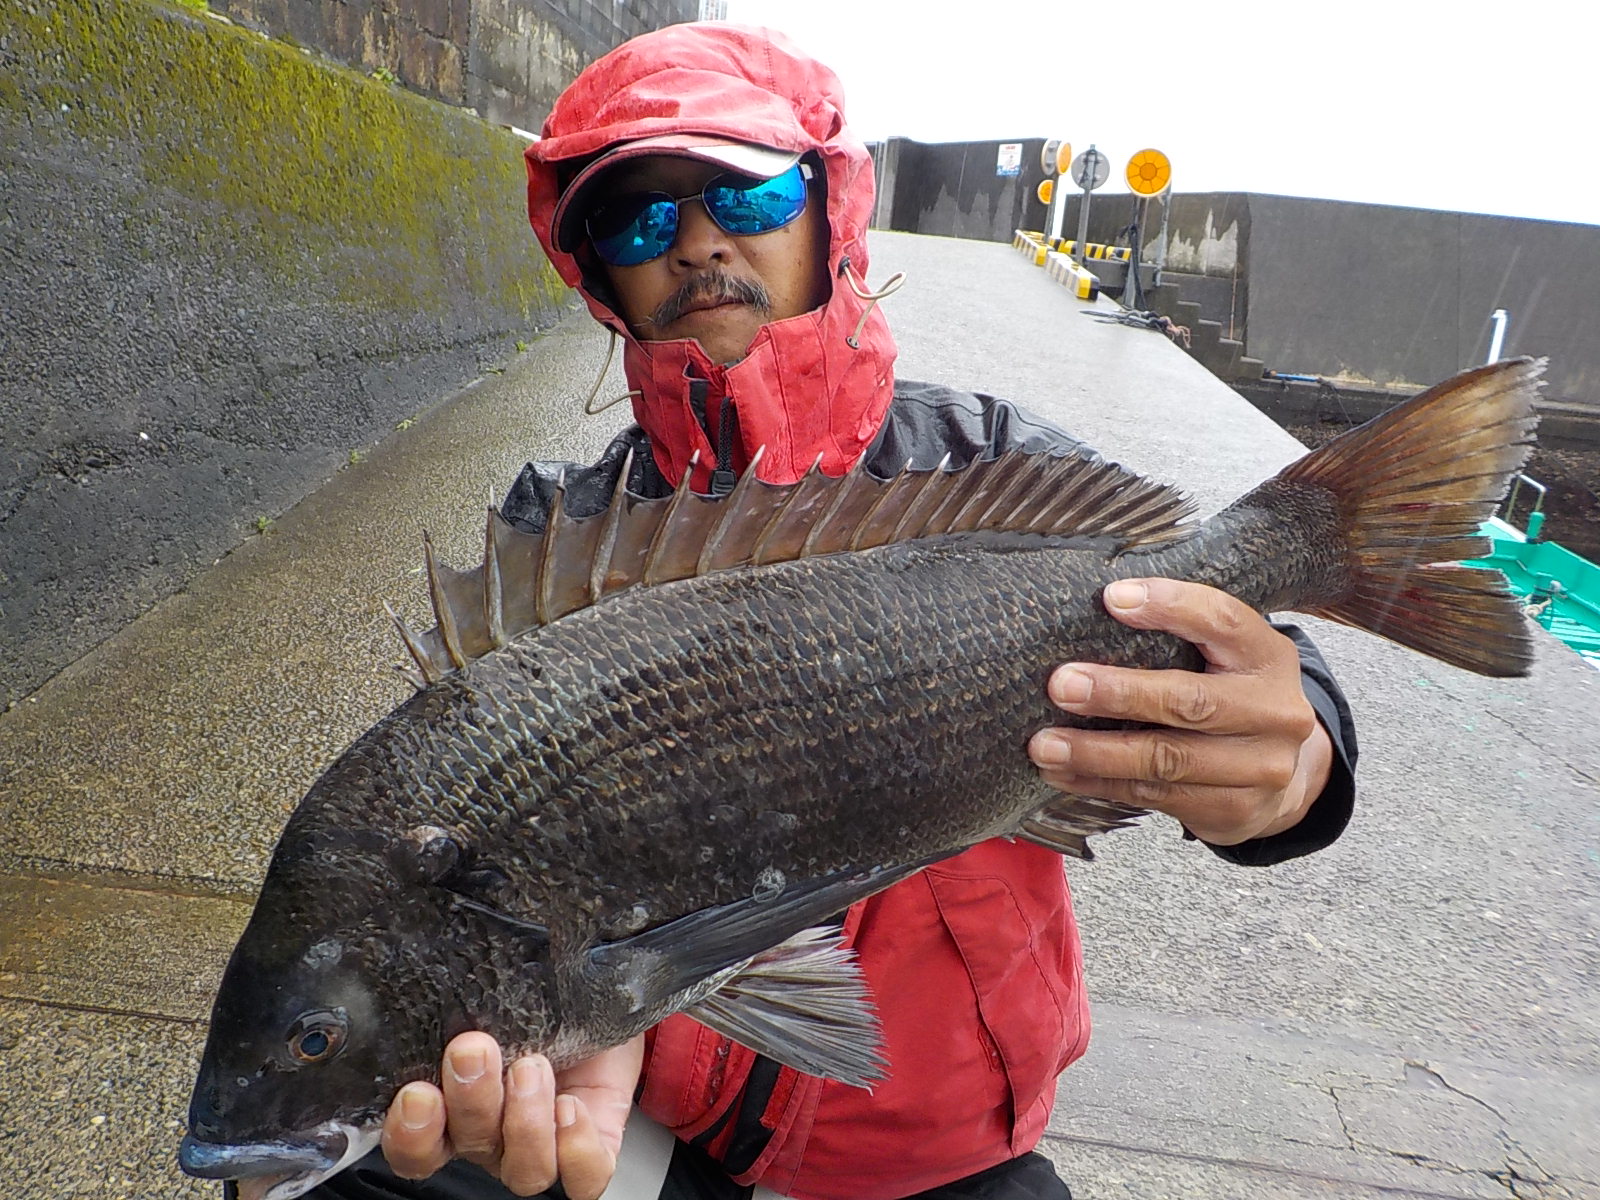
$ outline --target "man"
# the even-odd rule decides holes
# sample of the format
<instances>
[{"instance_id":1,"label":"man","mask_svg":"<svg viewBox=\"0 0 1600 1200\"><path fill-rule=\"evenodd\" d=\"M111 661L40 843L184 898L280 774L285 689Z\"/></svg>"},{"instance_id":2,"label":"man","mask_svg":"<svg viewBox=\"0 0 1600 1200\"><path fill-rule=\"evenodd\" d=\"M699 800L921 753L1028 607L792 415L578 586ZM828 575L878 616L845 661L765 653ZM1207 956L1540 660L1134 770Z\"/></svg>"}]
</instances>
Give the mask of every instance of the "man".
<instances>
[{"instance_id":1,"label":"man","mask_svg":"<svg viewBox=\"0 0 1600 1200\"><path fill-rule=\"evenodd\" d=\"M866 286L866 229L873 199L870 159L844 123L837 80L776 36L716 23L672 28L631 41L587 69L558 101L528 159L530 218L549 256L603 324L622 338L636 424L591 467L530 463L504 504L507 518L540 529L563 469L572 511L598 511L628 461L633 491L662 496L688 471L698 491L724 492L760 449L762 478L789 483L816 463L837 475L861 458L879 476L1013 449L1063 453L1075 448L1068 436L1004 402L893 378L894 341ZM1078 941L1060 858L1034 844L994 840L855 905L842 919L880 1008L892 1074L871 1093L802 1076L677 1016L639 1040L554 1076L543 1057L523 1057L503 1073L500 1049L482 1034L464 1034L447 1049L440 1088L412 1083L394 1101L383 1142L393 1176L375 1158L329 1181L316 1195L458 1197L539 1193L559 1180L571 1200L593 1200L610 1180L631 1102L679 1137L663 1196L745 1197L754 1182L789 1196L883 1200L907 1196L1068 1197L1047 1160L1031 1152L1047 1121L1059 1072L1084 1051L1089 1031ZM1163 629L1200 645L1210 665L1205 674L1066 665L1050 677L1050 697L1072 713L1138 719L1162 728L1132 732L1042 731L1028 750L1049 784L1166 811L1222 856L1266 864L1319 848L1337 837L1350 813L1354 743L1343 701L1316 654L1223 593L1165 579L1108 588L1107 610L1130 626Z\"/></svg>"}]
</instances>

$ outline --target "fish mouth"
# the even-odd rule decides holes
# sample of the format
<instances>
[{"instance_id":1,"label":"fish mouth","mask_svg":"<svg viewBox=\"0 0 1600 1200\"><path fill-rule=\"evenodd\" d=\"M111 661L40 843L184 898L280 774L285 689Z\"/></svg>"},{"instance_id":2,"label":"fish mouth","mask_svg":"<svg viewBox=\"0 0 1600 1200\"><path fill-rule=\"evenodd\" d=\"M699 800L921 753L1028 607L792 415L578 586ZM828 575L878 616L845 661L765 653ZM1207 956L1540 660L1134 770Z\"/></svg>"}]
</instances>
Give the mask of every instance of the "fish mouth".
<instances>
[{"instance_id":1,"label":"fish mouth","mask_svg":"<svg viewBox=\"0 0 1600 1200\"><path fill-rule=\"evenodd\" d=\"M379 1142L381 1126L355 1126L339 1122L330 1122L299 1136L276 1141L244 1144L209 1143L186 1134L178 1153L180 1167L190 1176L227 1180L223 1196L240 1200L292 1200L366 1155Z\"/></svg>"}]
</instances>

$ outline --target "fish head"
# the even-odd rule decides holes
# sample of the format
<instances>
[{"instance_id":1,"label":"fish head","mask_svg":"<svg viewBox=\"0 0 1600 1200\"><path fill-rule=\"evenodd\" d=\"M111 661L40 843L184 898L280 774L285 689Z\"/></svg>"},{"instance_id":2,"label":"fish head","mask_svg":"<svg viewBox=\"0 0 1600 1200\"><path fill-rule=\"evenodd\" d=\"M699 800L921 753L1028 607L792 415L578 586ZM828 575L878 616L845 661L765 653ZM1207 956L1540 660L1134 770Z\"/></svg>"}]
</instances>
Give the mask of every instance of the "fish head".
<instances>
[{"instance_id":1,"label":"fish head","mask_svg":"<svg viewBox=\"0 0 1600 1200\"><path fill-rule=\"evenodd\" d=\"M179 1149L180 1166L192 1176L239 1180L242 1199L290 1200L360 1157L376 1144L387 1093L382 1083L394 1068L393 1054L382 1035L382 1000L357 971L337 962L321 968L309 963L285 972L282 962L264 961L247 939L240 944L224 974L189 1111L189 1130ZM341 958L335 939L323 939L321 955Z\"/></svg>"},{"instance_id":2,"label":"fish head","mask_svg":"<svg viewBox=\"0 0 1600 1200\"><path fill-rule=\"evenodd\" d=\"M475 1003L459 987L470 975L454 968L464 942L460 916L446 895L417 877L413 860L401 853L398 869L394 838L344 832L304 835L292 829L280 844L248 925L222 975L179 1155L181 1169L198 1177L237 1180L240 1200L290 1200L359 1159L377 1144L385 1112L397 1089L413 1079L433 1078L447 1037L468 1027L463 1016Z\"/></svg>"}]
</instances>

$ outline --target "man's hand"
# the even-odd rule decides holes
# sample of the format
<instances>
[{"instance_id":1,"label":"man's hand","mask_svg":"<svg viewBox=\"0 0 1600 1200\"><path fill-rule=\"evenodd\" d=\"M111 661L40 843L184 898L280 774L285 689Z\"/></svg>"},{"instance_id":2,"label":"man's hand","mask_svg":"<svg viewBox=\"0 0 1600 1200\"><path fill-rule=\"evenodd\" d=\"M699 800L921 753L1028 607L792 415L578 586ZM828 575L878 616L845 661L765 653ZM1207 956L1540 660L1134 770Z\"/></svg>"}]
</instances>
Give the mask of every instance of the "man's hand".
<instances>
[{"instance_id":1,"label":"man's hand","mask_svg":"<svg viewBox=\"0 0 1600 1200\"><path fill-rule=\"evenodd\" d=\"M490 1171L514 1194L526 1196L546 1191L559 1179L570 1200L598 1200L612 1176L643 1060L643 1036L555 1074L543 1055L523 1056L502 1073L502 1055L496 1040L484 1033L469 1032L454 1038L446 1050L441 1070L442 1089L417 1081L401 1089L386 1115L381 1142L390 1168L401 1177L418 1178L433 1174L454 1157L462 1157Z\"/></svg>"},{"instance_id":2,"label":"man's hand","mask_svg":"<svg viewBox=\"0 0 1600 1200\"><path fill-rule=\"evenodd\" d=\"M1249 606L1214 588L1160 578L1118 581L1105 590L1106 611L1130 627L1167 631L1196 645L1208 664L1205 672L1142 670L1078 663L1059 667L1048 680L1050 698L1075 715L1128 719L1162 726L1149 730L1102 731L1056 728L1037 733L1028 749L1045 782L1066 792L1115 800L1168 813L1208 844L1233 845L1295 826L1326 785L1332 761L1332 744L1304 695L1297 648Z\"/></svg>"}]
</instances>

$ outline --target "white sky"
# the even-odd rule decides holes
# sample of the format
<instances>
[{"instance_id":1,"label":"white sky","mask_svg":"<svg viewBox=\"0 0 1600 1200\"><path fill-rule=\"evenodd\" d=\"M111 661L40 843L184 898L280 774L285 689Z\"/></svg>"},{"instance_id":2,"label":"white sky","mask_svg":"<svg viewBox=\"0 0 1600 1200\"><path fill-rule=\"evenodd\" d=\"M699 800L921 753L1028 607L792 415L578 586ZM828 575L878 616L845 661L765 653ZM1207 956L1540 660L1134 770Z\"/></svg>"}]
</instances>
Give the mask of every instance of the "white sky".
<instances>
[{"instance_id":1,"label":"white sky","mask_svg":"<svg viewBox=\"0 0 1600 1200\"><path fill-rule=\"evenodd\" d=\"M1600 5L1593 0L1518 0L1493 6L1438 0L1236 0L1224 3L1110 0L1091 6L1060 0L971 0L947 5L893 0L728 0L728 20L777 27L837 72L845 85L850 123L866 141L899 135L932 142L1058 136L1077 153L1093 142L1111 157L1112 175L1102 194L1127 191L1122 172L1133 153L1150 146L1168 154L1176 191L1257 191L1600 224Z\"/></svg>"}]
</instances>

